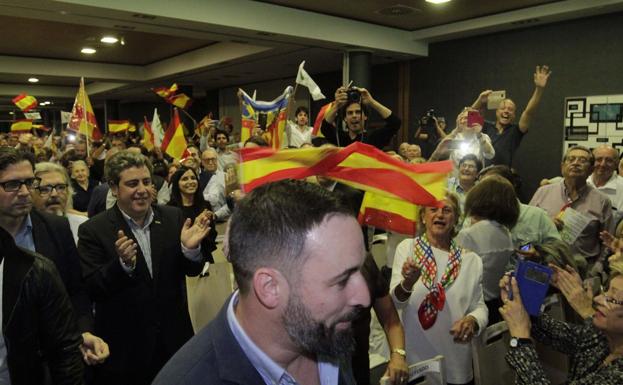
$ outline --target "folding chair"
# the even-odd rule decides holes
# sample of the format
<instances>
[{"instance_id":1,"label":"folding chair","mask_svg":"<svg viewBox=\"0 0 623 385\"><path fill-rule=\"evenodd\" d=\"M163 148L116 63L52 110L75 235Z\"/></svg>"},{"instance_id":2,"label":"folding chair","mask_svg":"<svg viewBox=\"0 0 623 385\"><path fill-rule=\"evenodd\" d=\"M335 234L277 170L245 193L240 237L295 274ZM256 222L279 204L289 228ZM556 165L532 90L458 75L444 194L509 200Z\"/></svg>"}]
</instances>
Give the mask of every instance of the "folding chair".
<instances>
[{"instance_id":1,"label":"folding chair","mask_svg":"<svg viewBox=\"0 0 623 385\"><path fill-rule=\"evenodd\" d=\"M409 366L409 376L408 385L446 385L443 364L444 357L441 354L433 358L413 364ZM389 385L389 377L382 377L379 385Z\"/></svg>"},{"instance_id":2,"label":"folding chair","mask_svg":"<svg viewBox=\"0 0 623 385\"><path fill-rule=\"evenodd\" d=\"M566 355L555 350L550 347L536 342L535 347L547 376L554 384L559 383L565 383L569 367L569 357ZM553 294L545 298L542 308L544 313L547 314L553 318L562 321L566 321L565 307L564 300L560 294Z\"/></svg>"},{"instance_id":3,"label":"folding chair","mask_svg":"<svg viewBox=\"0 0 623 385\"><path fill-rule=\"evenodd\" d=\"M505 357L509 344L510 336L506 322L502 321L486 328L478 338L473 339L472 344L472 349L475 385L510 385L514 384L515 376L514 372L506 362Z\"/></svg>"}]
</instances>

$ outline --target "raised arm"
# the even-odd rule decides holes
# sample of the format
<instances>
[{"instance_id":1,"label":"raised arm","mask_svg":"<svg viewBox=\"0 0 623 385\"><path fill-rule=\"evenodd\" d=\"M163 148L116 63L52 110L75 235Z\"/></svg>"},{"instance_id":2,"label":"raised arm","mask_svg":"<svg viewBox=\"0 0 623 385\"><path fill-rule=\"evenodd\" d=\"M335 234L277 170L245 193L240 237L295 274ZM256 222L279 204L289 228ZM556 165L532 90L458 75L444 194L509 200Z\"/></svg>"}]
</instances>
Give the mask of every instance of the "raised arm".
<instances>
[{"instance_id":1,"label":"raised arm","mask_svg":"<svg viewBox=\"0 0 623 385\"><path fill-rule=\"evenodd\" d=\"M530 99L527 104L525 109L521 115L518 125L521 132L525 133L528 131L533 115L537 108L540 102L544 88L546 87L548 79L551 73L547 64L542 66L537 66L534 75L534 79L535 89Z\"/></svg>"}]
</instances>

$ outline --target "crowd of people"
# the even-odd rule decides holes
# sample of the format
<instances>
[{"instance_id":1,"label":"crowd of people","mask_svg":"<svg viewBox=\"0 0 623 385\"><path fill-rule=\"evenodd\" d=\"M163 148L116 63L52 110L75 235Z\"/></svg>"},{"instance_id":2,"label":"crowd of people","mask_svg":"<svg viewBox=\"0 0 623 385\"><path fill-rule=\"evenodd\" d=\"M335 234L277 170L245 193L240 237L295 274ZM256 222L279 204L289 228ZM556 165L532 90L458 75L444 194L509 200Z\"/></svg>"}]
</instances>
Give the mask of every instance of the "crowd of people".
<instances>
[{"instance_id":1,"label":"crowd of people","mask_svg":"<svg viewBox=\"0 0 623 385\"><path fill-rule=\"evenodd\" d=\"M416 234L402 239L386 257L390 265L379 269L370 251L370 231L356 221L363 192L320 176L317 182L285 180L242 191L236 176L239 148L269 145L259 125L245 143L236 143L231 126L209 119L196 136L188 138L187 156L175 161L156 147L149 152L138 138L119 133L96 143L64 134L50 141L29 134L0 136L0 270L3 330L0 340L0 383L21 384L286 384L370 384L368 341L372 308L376 313L390 346L386 375L392 384L407 384L409 365L443 354L447 384L472 384L474 379L470 342L489 325L506 321L512 338L506 358L521 384L549 384L535 349L536 340L572 356L569 384L623 384L623 234L617 209L623 201L623 177L617 175L619 152L606 144L593 149L577 146L565 150L559 179L548 175L527 205L518 199L521 179L512 168L516 152L529 129L551 73L547 66L537 66L534 75L535 90L516 124L516 104L510 99L499 100L493 123L483 119L491 90L483 91L472 105L461 110L448 133L443 119L430 111L410 141L388 150L402 124L398 117L362 87L339 87L321 122L319 137L313 137L307 108L298 106L286 128L289 148L330 145L343 147L358 141L380 148L408 164L450 159L455 167L448 177L447 194L437 207L420 207ZM216 223L228 223L222 250L233 267L236 288L215 319L194 335L186 297L185 276L199 276L217 248ZM516 278L508 273L526 259L552 268L552 289L560 292L577 315L577 323L565 323L547 316L528 316ZM367 123L373 110L385 124L368 130Z\"/></svg>"}]
</instances>

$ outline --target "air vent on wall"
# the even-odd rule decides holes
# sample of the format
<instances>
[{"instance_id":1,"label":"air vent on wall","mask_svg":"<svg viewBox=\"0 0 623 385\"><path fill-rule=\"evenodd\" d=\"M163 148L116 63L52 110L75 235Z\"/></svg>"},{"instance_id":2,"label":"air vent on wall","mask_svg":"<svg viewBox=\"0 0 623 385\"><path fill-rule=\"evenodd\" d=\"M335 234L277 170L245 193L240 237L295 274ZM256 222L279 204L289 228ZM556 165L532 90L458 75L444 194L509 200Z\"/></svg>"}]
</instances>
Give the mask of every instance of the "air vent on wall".
<instances>
[{"instance_id":1,"label":"air vent on wall","mask_svg":"<svg viewBox=\"0 0 623 385\"><path fill-rule=\"evenodd\" d=\"M395 4L395 5L381 9L376 11L376 13L386 16L403 16L411 14L418 12L422 12L419 9L400 4Z\"/></svg>"}]
</instances>

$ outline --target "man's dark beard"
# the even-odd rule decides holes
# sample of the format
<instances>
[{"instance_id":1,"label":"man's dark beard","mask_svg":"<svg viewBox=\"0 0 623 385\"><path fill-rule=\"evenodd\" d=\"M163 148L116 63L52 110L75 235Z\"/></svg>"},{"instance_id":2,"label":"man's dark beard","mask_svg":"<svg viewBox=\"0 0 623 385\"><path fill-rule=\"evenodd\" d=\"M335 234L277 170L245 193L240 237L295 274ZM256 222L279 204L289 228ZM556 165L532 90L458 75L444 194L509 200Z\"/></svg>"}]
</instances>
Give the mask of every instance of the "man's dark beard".
<instances>
[{"instance_id":1,"label":"man's dark beard","mask_svg":"<svg viewBox=\"0 0 623 385\"><path fill-rule=\"evenodd\" d=\"M310 354L316 354L340 358L346 358L351 354L354 349L355 342L354 341L352 327L341 331L336 330L335 324L328 326L314 320L309 309L305 306L297 295L293 294L288 303L283 316L283 320L286 330L290 337L301 349ZM351 321L357 318L360 310L358 308L335 322Z\"/></svg>"}]
</instances>

